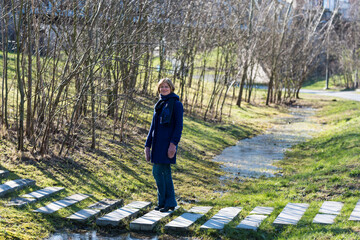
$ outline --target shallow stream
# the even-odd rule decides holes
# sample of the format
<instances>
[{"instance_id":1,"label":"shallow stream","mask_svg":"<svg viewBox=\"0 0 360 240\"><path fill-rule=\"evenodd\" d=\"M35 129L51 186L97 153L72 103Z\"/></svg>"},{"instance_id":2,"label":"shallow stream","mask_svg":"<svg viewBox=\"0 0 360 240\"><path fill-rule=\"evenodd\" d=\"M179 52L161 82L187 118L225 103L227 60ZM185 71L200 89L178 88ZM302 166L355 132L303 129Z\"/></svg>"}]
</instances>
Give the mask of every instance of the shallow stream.
<instances>
[{"instance_id":1,"label":"shallow stream","mask_svg":"<svg viewBox=\"0 0 360 240\"><path fill-rule=\"evenodd\" d=\"M64 231L62 232L58 232L52 235L48 240L141 240L139 239L144 240L144 239L149 240L158 240L158 238L156 235L134 234L127 233L118 235L116 236L102 236L97 233L98 232L94 230L83 233L72 233Z\"/></svg>"},{"instance_id":2,"label":"shallow stream","mask_svg":"<svg viewBox=\"0 0 360 240\"><path fill-rule=\"evenodd\" d=\"M226 174L221 179L257 178L263 176L268 177L272 177L280 173L282 170L273 165L277 161L283 159L285 151L294 145L305 141L313 136L313 134L321 130L321 127L310 117L314 115L315 110L311 108L291 107L289 117L274 119L275 125L263 134L254 137L241 140L234 146L224 149L222 153L212 160L223 163L222 167Z\"/></svg>"}]
</instances>

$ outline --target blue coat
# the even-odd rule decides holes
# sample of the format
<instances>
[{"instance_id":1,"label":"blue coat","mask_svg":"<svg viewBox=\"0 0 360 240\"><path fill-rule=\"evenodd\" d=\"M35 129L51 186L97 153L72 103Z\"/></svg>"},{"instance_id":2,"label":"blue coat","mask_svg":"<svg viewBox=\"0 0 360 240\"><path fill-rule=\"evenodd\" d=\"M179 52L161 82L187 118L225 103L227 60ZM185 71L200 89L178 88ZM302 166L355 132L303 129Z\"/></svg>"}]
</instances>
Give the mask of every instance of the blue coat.
<instances>
[{"instance_id":1,"label":"blue coat","mask_svg":"<svg viewBox=\"0 0 360 240\"><path fill-rule=\"evenodd\" d=\"M163 96L161 94L161 98L159 101L164 101L165 103L161 109L157 111L154 108L154 112L152 121L145 145L145 147L151 147L151 162L154 163L176 164L176 154L172 159L168 158L167 154L169 146L171 142L177 146L180 140L182 132L183 126L183 106L176 94L170 93L169 95ZM161 124L160 121L161 114L170 98L175 98L173 109L169 124Z\"/></svg>"}]
</instances>

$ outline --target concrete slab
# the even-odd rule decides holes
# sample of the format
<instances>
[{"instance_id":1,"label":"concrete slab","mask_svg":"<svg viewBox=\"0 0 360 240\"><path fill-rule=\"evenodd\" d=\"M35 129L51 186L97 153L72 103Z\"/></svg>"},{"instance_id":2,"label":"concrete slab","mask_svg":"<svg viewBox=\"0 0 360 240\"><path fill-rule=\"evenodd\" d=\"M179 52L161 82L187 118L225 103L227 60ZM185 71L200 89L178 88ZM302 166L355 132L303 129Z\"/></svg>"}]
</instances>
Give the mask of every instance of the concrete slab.
<instances>
[{"instance_id":1,"label":"concrete slab","mask_svg":"<svg viewBox=\"0 0 360 240\"><path fill-rule=\"evenodd\" d=\"M7 203L6 202L5 206L9 206L22 207L30 203L36 202L37 200L33 198L23 198L20 197L12 199Z\"/></svg>"},{"instance_id":2,"label":"concrete slab","mask_svg":"<svg viewBox=\"0 0 360 240\"><path fill-rule=\"evenodd\" d=\"M146 208L151 206L151 202L141 201L134 201L130 203L125 206L129 208L141 209Z\"/></svg>"},{"instance_id":3,"label":"concrete slab","mask_svg":"<svg viewBox=\"0 0 360 240\"><path fill-rule=\"evenodd\" d=\"M274 208L272 207L264 207L258 206L254 208L250 213L250 214L265 215L269 215L273 212Z\"/></svg>"},{"instance_id":4,"label":"concrete slab","mask_svg":"<svg viewBox=\"0 0 360 240\"><path fill-rule=\"evenodd\" d=\"M230 220L231 220L237 216L240 212L243 209L240 207L227 207L222 209L211 218L225 219Z\"/></svg>"},{"instance_id":5,"label":"concrete slab","mask_svg":"<svg viewBox=\"0 0 360 240\"><path fill-rule=\"evenodd\" d=\"M60 187L46 187L46 188L35 191L27 194L21 195L22 198L34 198L38 200L49 196L64 190L66 188Z\"/></svg>"},{"instance_id":6,"label":"concrete slab","mask_svg":"<svg viewBox=\"0 0 360 240\"><path fill-rule=\"evenodd\" d=\"M42 207L32 211L35 212L47 214L50 214L55 212L63 208L64 208L68 207L85 199L89 197L91 195L83 194L74 194L74 195L67 197L63 199L49 204L43 207Z\"/></svg>"},{"instance_id":7,"label":"concrete slab","mask_svg":"<svg viewBox=\"0 0 360 240\"><path fill-rule=\"evenodd\" d=\"M27 179L15 179L17 180L9 181L1 185L0 186L0 197L1 197L11 192L24 188L28 186L35 185L36 181L35 180Z\"/></svg>"},{"instance_id":8,"label":"concrete slab","mask_svg":"<svg viewBox=\"0 0 360 240\"><path fill-rule=\"evenodd\" d=\"M84 222L91 218L95 217L102 212L101 211L100 209L83 209L67 217L67 219L74 220L72 221Z\"/></svg>"},{"instance_id":9,"label":"concrete slab","mask_svg":"<svg viewBox=\"0 0 360 240\"><path fill-rule=\"evenodd\" d=\"M209 206L195 206L188 210L188 212L193 213L205 214L213 208Z\"/></svg>"},{"instance_id":10,"label":"concrete slab","mask_svg":"<svg viewBox=\"0 0 360 240\"><path fill-rule=\"evenodd\" d=\"M273 223L273 224L280 225L296 225L303 215L309 206L309 204L303 203L288 203L283 210L275 220Z\"/></svg>"},{"instance_id":11,"label":"concrete slab","mask_svg":"<svg viewBox=\"0 0 360 240\"><path fill-rule=\"evenodd\" d=\"M86 209L83 209L67 217L67 219L68 219L80 222L84 222L88 220L97 216L103 212L119 205L122 203L122 200L105 199L91 205Z\"/></svg>"},{"instance_id":12,"label":"concrete slab","mask_svg":"<svg viewBox=\"0 0 360 240\"><path fill-rule=\"evenodd\" d=\"M344 204L341 202L329 201L325 201L322 205L319 211L319 213L328 214L339 215L342 208Z\"/></svg>"},{"instance_id":13,"label":"concrete slab","mask_svg":"<svg viewBox=\"0 0 360 240\"><path fill-rule=\"evenodd\" d=\"M313 220L313 223L322 224L333 224L335 219L337 216L338 215L326 214L317 214Z\"/></svg>"},{"instance_id":14,"label":"concrete slab","mask_svg":"<svg viewBox=\"0 0 360 240\"><path fill-rule=\"evenodd\" d=\"M354 209L349 218L350 221L360 221L360 200L359 200L356 205Z\"/></svg>"},{"instance_id":15,"label":"concrete slab","mask_svg":"<svg viewBox=\"0 0 360 240\"><path fill-rule=\"evenodd\" d=\"M119 225L120 222L127 218L133 217L137 215L140 211L141 209L145 209L151 205L151 202L135 201L125 206L103 216L103 217L99 218L96 220L96 224L102 226L110 225L115 226Z\"/></svg>"},{"instance_id":16,"label":"concrete slab","mask_svg":"<svg viewBox=\"0 0 360 240\"><path fill-rule=\"evenodd\" d=\"M222 209L204 224L199 228L203 230L210 229L215 229L220 230L224 228L224 226L234 219L240 212L243 209L240 207L228 207Z\"/></svg>"},{"instance_id":17,"label":"concrete slab","mask_svg":"<svg viewBox=\"0 0 360 240\"><path fill-rule=\"evenodd\" d=\"M194 213L185 213L175 219L169 223L165 225L165 229L178 230L188 230L190 226L196 222L199 219L204 216L204 214Z\"/></svg>"},{"instance_id":18,"label":"concrete slab","mask_svg":"<svg viewBox=\"0 0 360 240\"><path fill-rule=\"evenodd\" d=\"M211 218L204 224L199 228L203 230L211 229L222 230L226 224L228 224L230 221L226 219L215 219Z\"/></svg>"},{"instance_id":19,"label":"concrete slab","mask_svg":"<svg viewBox=\"0 0 360 240\"><path fill-rule=\"evenodd\" d=\"M93 204L88 207L88 209L99 209L103 211L106 211L112 208L117 207L123 203L123 200L115 199L104 199L100 201Z\"/></svg>"},{"instance_id":20,"label":"concrete slab","mask_svg":"<svg viewBox=\"0 0 360 240\"><path fill-rule=\"evenodd\" d=\"M180 230L188 230L190 226L196 222L199 219L205 215L208 211L212 209L212 207L206 206L196 206L192 208L188 211L189 212L183 214L169 223L165 225L165 229Z\"/></svg>"},{"instance_id":21,"label":"concrete slab","mask_svg":"<svg viewBox=\"0 0 360 240\"><path fill-rule=\"evenodd\" d=\"M162 212L154 210L135 220L130 223L130 228L131 230L140 231L152 231L159 221L167 217L172 215L178 208L177 206L174 211Z\"/></svg>"},{"instance_id":22,"label":"concrete slab","mask_svg":"<svg viewBox=\"0 0 360 240\"><path fill-rule=\"evenodd\" d=\"M9 171L5 170L0 170L0 178L5 178L9 175Z\"/></svg>"},{"instance_id":23,"label":"concrete slab","mask_svg":"<svg viewBox=\"0 0 360 240\"><path fill-rule=\"evenodd\" d=\"M240 223L236 228L244 229L248 229L256 231L261 224L263 220L267 218L269 216L263 215L250 215L240 222Z\"/></svg>"}]
</instances>

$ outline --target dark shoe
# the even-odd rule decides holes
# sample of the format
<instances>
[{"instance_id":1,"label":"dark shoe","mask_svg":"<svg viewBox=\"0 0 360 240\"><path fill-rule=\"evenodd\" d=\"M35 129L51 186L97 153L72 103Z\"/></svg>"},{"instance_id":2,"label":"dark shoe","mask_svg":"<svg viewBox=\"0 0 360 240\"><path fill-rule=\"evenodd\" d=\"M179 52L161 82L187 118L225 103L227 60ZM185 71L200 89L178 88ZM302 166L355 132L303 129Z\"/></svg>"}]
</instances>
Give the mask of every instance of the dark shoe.
<instances>
[{"instance_id":1,"label":"dark shoe","mask_svg":"<svg viewBox=\"0 0 360 240\"><path fill-rule=\"evenodd\" d=\"M164 207L162 206L157 206L153 209L157 211L158 211Z\"/></svg>"},{"instance_id":2,"label":"dark shoe","mask_svg":"<svg viewBox=\"0 0 360 240\"><path fill-rule=\"evenodd\" d=\"M161 208L160 211L161 212L168 212L169 210L174 211L175 209L175 207L163 207L165 208Z\"/></svg>"}]
</instances>

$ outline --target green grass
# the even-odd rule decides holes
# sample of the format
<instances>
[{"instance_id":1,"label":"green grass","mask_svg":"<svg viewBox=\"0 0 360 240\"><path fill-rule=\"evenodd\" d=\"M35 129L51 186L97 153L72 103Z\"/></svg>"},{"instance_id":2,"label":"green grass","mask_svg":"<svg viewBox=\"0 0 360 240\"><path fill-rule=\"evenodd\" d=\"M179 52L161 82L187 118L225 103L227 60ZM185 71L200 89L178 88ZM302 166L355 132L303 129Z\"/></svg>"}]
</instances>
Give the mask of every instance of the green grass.
<instances>
[{"instance_id":1,"label":"green grass","mask_svg":"<svg viewBox=\"0 0 360 240\"><path fill-rule=\"evenodd\" d=\"M319 114L318 121L328 125L328 130L311 140L296 146L286 154L286 158L278 163L283 172L283 177L272 178L268 179L250 180L240 184L237 191L233 191L217 201L217 205L233 205L237 203L245 208L242 217L246 215L254 207L259 205L274 206L275 212L264 223L257 233L247 233L243 231L234 232L229 230L228 238L239 239L253 238L300 239L359 239L360 224L347 220L360 196L359 160L360 152L359 140L360 136L360 103L342 101L338 101L324 107ZM297 226L290 226L282 228L276 228L271 224L288 202L298 202L311 204L309 208ZM334 225L325 226L311 223L321 205L325 200L342 201L345 205L341 213L337 218ZM321 104L329 102L323 100Z\"/></svg>"},{"instance_id":2,"label":"green grass","mask_svg":"<svg viewBox=\"0 0 360 240\"><path fill-rule=\"evenodd\" d=\"M179 149L178 161L174 168L173 174L177 197L181 206L187 209L194 205L210 205L214 208L185 235L208 239L359 239L360 225L347 219L359 198L360 175L359 160L360 152L359 143L360 104L347 101L336 101L312 96L297 103L321 109L317 113L317 120L322 123L326 131L311 140L294 147L278 165L282 170L284 177L251 179L229 182L224 185L219 182L218 177L222 175L219 164L210 160L226 147L235 144L238 140L261 133L265 128L270 127L275 116L287 114L283 107L264 107L265 92L259 90L256 101L257 105L243 103L242 108L233 107L231 117L224 115L222 123L212 121L207 123L202 120L203 108L197 117L185 117L183 135ZM29 178L37 180L37 186L12 194L0 199L0 239L37 239L47 237L53 230L65 228L74 228L73 224L62 218L96 201L105 198L113 198L124 199L125 204L133 200L147 200L156 203L156 188L151 172L151 165L145 163L143 155L143 146L152 115L154 99L139 96L136 100L143 105L133 111L129 117L127 137L124 143L112 138L112 121L103 117L96 150L87 149L90 137L85 134L78 139L76 145L65 158L61 159L51 155L45 156L33 156L26 152L22 154L17 152L11 135L0 129L1 168L10 170L12 173L8 179ZM14 197L47 186L63 186L67 191L21 209L4 207L3 204ZM223 207L236 205L244 208L240 215L222 232L199 232L199 226ZM281 228L276 228L271 224L288 202L306 202L310 204L309 209L298 225ZM92 198L50 216L32 213L32 210L77 192L93 194ZM275 207L275 211L261 226L258 232L234 230L234 228L254 207L260 205ZM321 226L310 223L324 200L344 201L345 205L335 224L330 226ZM164 222L155 229L163 237L176 238L177 234L164 232ZM84 120L80 129L84 133L90 132L88 122ZM212 83L206 85L205 102L207 102L212 88ZM93 222L89 222L85 227L99 229ZM128 231L128 224L125 224L119 231ZM197 90L193 87L189 90L189 97ZM229 113L229 101L224 112ZM0 180L3 184L7 180ZM104 229L108 231L115 229Z\"/></svg>"},{"instance_id":3,"label":"green grass","mask_svg":"<svg viewBox=\"0 0 360 240\"><path fill-rule=\"evenodd\" d=\"M151 172L151 165L145 163L143 155L143 147L152 112L153 99L143 99L145 106L140 110L143 114L137 113L137 127L128 124L133 130L138 132L138 136L129 137L124 144L112 139L111 131L105 128L99 141L98 150L91 150L85 147L76 148L71 151L68 158L60 159L54 156L32 156L27 153L22 154L15 151L16 146L5 138L1 141L1 168L6 169L12 172L9 179L24 178L29 178L37 181L37 186L11 194L0 200L0 222L0 238L11 238L16 236L22 239L47 237L54 230L59 228L72 227L71 223L62 219L79 209L87 206L92 202L106 198L113 198L124 199L125 203L135 200L147 200L156 203L156 188ZM219 184L218 178L221 174L218 163L210 162L211 158L222 151L227 146L234 145L239 139L251 136L263 130L268 124L268 118L279 113L279 109L270 107L258 107L244 104L244 108L233 108L233 122L217 123L204 122L198 118L185 117L183 135L179 150L178 164L174 168L174 182L176 186L176 191L181 203L193 203L200 200L217 199L220 195L219 190L224 192L226 187ZM65 192L21 209L3 207L2 205L14 197L30 191L42 188L47 186L62 186L66 188ZM47 216L30 212L50 202L78 192L93 194L92 198L67 209L62 210L52 216ZM90 222L90 226L96 228L95 224ZM250 119L255 119L251 123L247 122ZM1 180L2 184L7 180Z\"/></svg>"},{"instance_id":4,"label":"green grass","mask_svg":"<svg viewBox=\"0 0 360 240\"><path fill-rule=\"evenodd\" d=\"M194 118L185 117L184 133L180 146L178 163L174 168L174 182L179 202L183 208L187 209L194 205L209 205L215 207L206 215L210 217L223 207L230 206L243 206L242 212L222 233L200 231L199 227L207 218L202 219L185 235L208 239L220 238L227 239L358 239L359 223L346 221L360 196L359 144L360 104L346 101L338 101L334 102L329 99L316 98L312 100L303 100L302 104L311 104L322 109L318 114L317 120L325 126L327 130L314 139L298 145L286 153L286 159L277 163L282 169L283 177L252 179L230 182L224 185L219 184L218 177L222 175L218 164L209 160L227 146L235 144L237 140L261 132L274 116L285 113L283 109L247 105L242 108L234 108L233 117L234 124L226 123L210 123ZM155 203L156 188L151 173L151 166L145 163L142 154L145 131L141 138L129 140L127 144L118 143L111 140L111 136L103 136L101 143L103 151L90 151L83 149L74 152L71 158L59 159L54 157L34 159L25 156L21 159L9 142L2 140L2 160L1 167L11 171L10 180L20 177L36 179L38 187L32 187L31 191L46 186L65 186L66 191L58 195L21 209L0 207L0 238L15 238L28 239L45 237L58 228L72 228L70 222L61 219L95 201L106 197L124 199L126 203L132 200L149 200ZM91 193L93 197L81 203L50 216L35 214L30 211L45 204L76 192ZM288 226L281 228L273 227L272 222L288 202L310 203L310 207L297 226ZM258 232L233 229L254 207L259 205L275 207L275 211L261 226ZM310 223L324 200L342 201L346 204L334 225L324 226ZM156 230L161 236L173 238L180 235L163 231L164 221ZM12 197L30 191L29 188L1 199L2 204ZM88 226L98 229L91 221ZM146 114L151 114L150 106ZM128 229L128 223L123 230Z\"/></svg>"},{"instance_id":5,"label":"green grass","mask_svg":"<svg viewBox=\"0 0 360 240\"><path fill-rule=\"evenodd\" d=\"M326 82L325 77L318 78L314 77L309 79L304 83L302 88L305 89L320 90L324 90L326 85ZM345 80L343 75L333 75L335 76L330 76L328 86L328 90L340 90L344 89L345 84Z\"/></svg>"}]
</instances>

